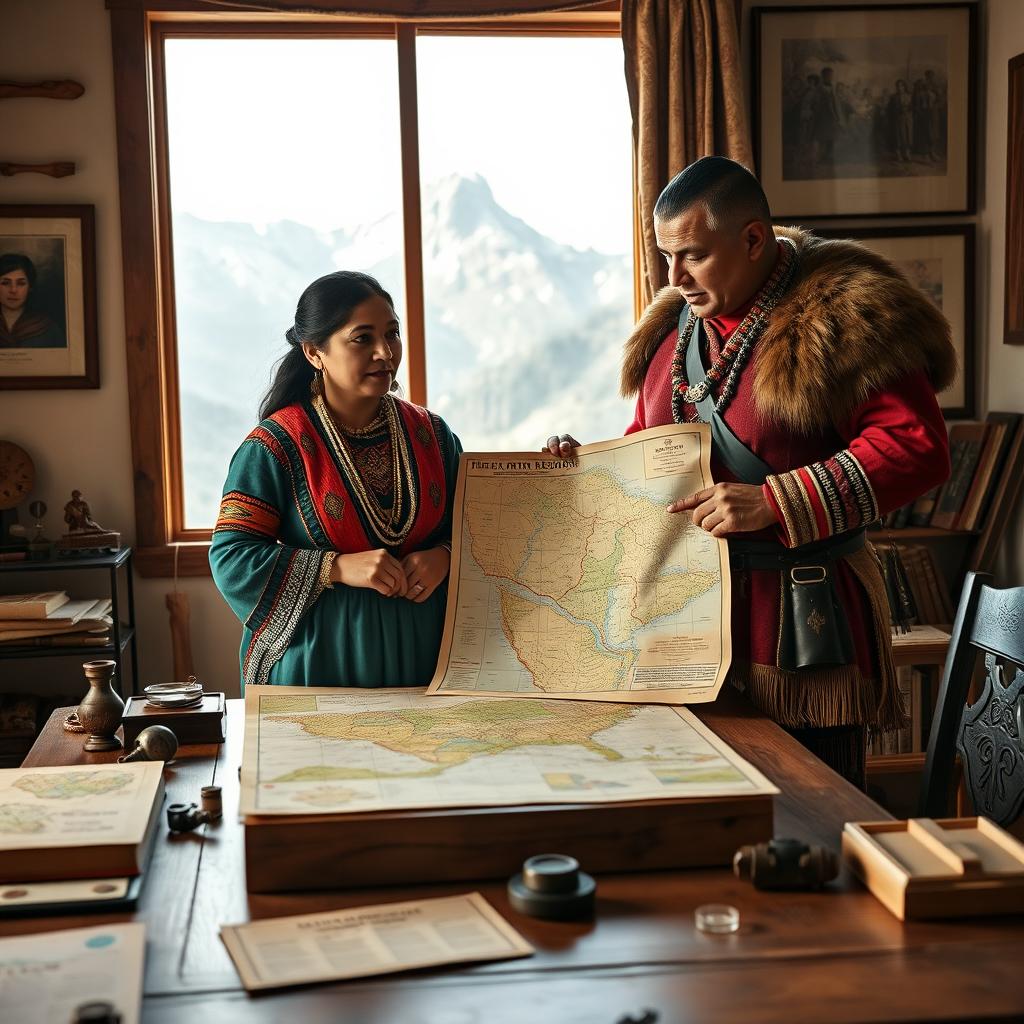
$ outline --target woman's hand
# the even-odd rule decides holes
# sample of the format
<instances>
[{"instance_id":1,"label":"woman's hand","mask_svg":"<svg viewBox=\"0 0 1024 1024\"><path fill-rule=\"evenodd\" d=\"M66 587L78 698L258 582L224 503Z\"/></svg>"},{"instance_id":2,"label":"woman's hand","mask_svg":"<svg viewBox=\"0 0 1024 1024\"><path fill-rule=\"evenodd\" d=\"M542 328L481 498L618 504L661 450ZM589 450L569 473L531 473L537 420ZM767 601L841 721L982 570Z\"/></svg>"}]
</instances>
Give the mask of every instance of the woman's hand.
<instances>
[{"instance_id":1,"label":"woman's hand","mask_svg":"<svg viewBox=\"0 0 1024 1024\"><path fill-rule=\"evenodd\" d=\"M372 589L387 597L408 595L409 585L407 575L402 564L383 548L370 551L337 555L332 568L331 580L352 587Z\"/></svg>"},{"instance_id":2,"label":"woman's hand","mask_svg":"<svg viewBox=\"0 0 1024 1024\"><path fill-rule=\"evenodd\" d=\"M575 449L581 445L571 434L554 434L549 436L545 445L540 451L549 453L555 457L565 459L575 459Z\"/></svg>"},{"instance_id":3,"label":"woman's hand","mask_svg":"<svg viewBox=\"0 0 1024 1024\"><path fill-rule=\"evenodd\" d=\"M450 563L450 553L446 547L439 547L411 553L403 559L402 564L408 583L408 591L405 596L414 603L421 603L427 600L449 573Z\"/></svg>"},{"instance_id":4,"label":"woman's hand","mask_svg":"<svg viewBox=\"0 0 1024 1024\"><path fill-rule=\"evenodd\" d=\"M693 523L716 537L722 537L741 532L751 532L776 524L777 517L766 499L760 486L723 482L674 502L667 507L670 514L692 510Z\"/></svg>"}]
</instances>

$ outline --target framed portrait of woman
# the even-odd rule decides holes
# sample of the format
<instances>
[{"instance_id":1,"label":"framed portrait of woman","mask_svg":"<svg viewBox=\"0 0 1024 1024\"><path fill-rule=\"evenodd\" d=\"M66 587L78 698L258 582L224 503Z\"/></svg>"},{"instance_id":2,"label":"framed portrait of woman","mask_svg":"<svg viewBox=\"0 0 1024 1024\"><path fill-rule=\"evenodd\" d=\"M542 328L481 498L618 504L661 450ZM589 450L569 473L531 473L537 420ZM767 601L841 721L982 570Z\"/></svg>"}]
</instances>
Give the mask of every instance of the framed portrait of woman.
<instances>
[{"instance_id":1,"label":"framed portrait of woman","mask_svg":"<svg viewBox=\"0 0 1024 1024\"><path fill-rule=\"evenodd\" d=\"M775 217L791 219L953 213L973 213L975 205L977 69L976 50L977 6L973 3L755 8L752 77L755 151L759 176Z\"/></svg>"},{"instance_id":2,"label":"framed portrait of woman","mask_svg":"<svg viewBox=\"0 0 1024 1024\"><path fill-rule=\"evenodd\" d=\"M0 205L0 389L97 388L99 384L96 301L94 207L90 205Z\"/></svg>"},{"instance_id":3,"label":"framed portrait of woman","mask_svg":"<svg viewBox=\"0 0 1024 1024\"><path fill-rule=\"evenodd\" d=\"M950 387L936 397L946 419L972 418L976 413L975 392L975 262L975 229L973 224L951 224L924 227L848 228L810 228L817 236L837 238L852 238L886 258L941 311L950 323L952 342L958 359L958 373Z\"/></svg>"}]
</instances>

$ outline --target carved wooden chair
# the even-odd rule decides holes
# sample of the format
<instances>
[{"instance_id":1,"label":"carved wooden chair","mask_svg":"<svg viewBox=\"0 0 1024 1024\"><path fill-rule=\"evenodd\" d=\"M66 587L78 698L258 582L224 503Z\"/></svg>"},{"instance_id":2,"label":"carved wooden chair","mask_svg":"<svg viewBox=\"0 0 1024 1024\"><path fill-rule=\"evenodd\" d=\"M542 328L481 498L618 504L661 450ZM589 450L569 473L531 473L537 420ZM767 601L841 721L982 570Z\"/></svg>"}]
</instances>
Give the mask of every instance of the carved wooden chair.
<instances>
[{"instance_id":1,"label":"carved wooden chair","mask_svg":"<svg viewBox=\"0 0 1024 1024\"><path fill-rule=\"evenodd\" d=\"M1000 590L991 586L989 574L968 573L960 600L930 732L918 814L925 817L942 817L948 813L955 750L960 752L965 784L976 812L1004 826L1017 819L1024 804L1024 669L1024 587ZM984 655L986 671L983 692L975 704L965 706L979 651Z\"/></svg>"}]
</instances>

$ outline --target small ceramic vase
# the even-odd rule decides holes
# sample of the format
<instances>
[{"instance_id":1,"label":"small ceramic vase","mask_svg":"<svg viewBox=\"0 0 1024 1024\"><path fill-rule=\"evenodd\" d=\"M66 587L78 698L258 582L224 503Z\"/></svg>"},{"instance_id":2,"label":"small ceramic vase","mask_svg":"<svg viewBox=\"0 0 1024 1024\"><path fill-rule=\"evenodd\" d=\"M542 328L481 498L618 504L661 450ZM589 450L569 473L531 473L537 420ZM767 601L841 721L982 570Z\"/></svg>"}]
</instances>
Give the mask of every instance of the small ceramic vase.
<instances>
[{"instance_id":1,"label":"small ceramic vase","mask_svg":"<svg viewBox=\"0 0 1024 1024\"><path fill-rule=\"evenodd\" d=\"M115 733L121 722L124 708L124 701L115 691L112 685L116 663L112 660L96 660L82 664L90 688L77 708L77 721L88 735L84 747L88 752L99 752L120 749L123 745Z\"/></svg>"}]
</instances>

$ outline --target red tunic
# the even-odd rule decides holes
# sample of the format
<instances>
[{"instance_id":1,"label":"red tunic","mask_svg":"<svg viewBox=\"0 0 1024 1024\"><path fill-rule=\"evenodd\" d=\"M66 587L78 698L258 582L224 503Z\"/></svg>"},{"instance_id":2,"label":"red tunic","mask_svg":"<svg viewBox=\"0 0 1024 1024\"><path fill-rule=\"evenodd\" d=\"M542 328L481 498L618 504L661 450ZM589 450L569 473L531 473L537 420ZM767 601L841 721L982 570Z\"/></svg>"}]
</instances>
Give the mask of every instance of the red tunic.
<instances>
[{"instance_id":1,"label":"red tunic","mask_svg":"<svg viewBox=\"0 0 1024 1024\"><path fill-rule=\"evenodd\" d=\"M776 472L762 488L779 521L777 527L741 535L745 539L775 539L791 547L867 525L877 517L903 505L945 480L949 473L948 443L943 417L925 372L914 372L889 389L875 393L834 429L814 436L797 435L765 421L755 412L753 388L758 351L756 345L750 361L741 374L735 394L723 417L735 435ZM776 665L780 601L778 572L757 571L735 574L733 590L733 651L736 662ZM649 365L628 433L673 422L671 399L671 369L678 333L675 328L661 343ZM868 602L861 584L842 561L836 570L838 592L847 614L860 672L866 678L879 678ZM745 309L711 322L725 341L746 313ZM711 466L715 481L737 481L712 451ZM707 331L711 361L718 357L718 344L713 331ZM687 416L695 410L687 404Z\"/></svg>"}]
</instances>

